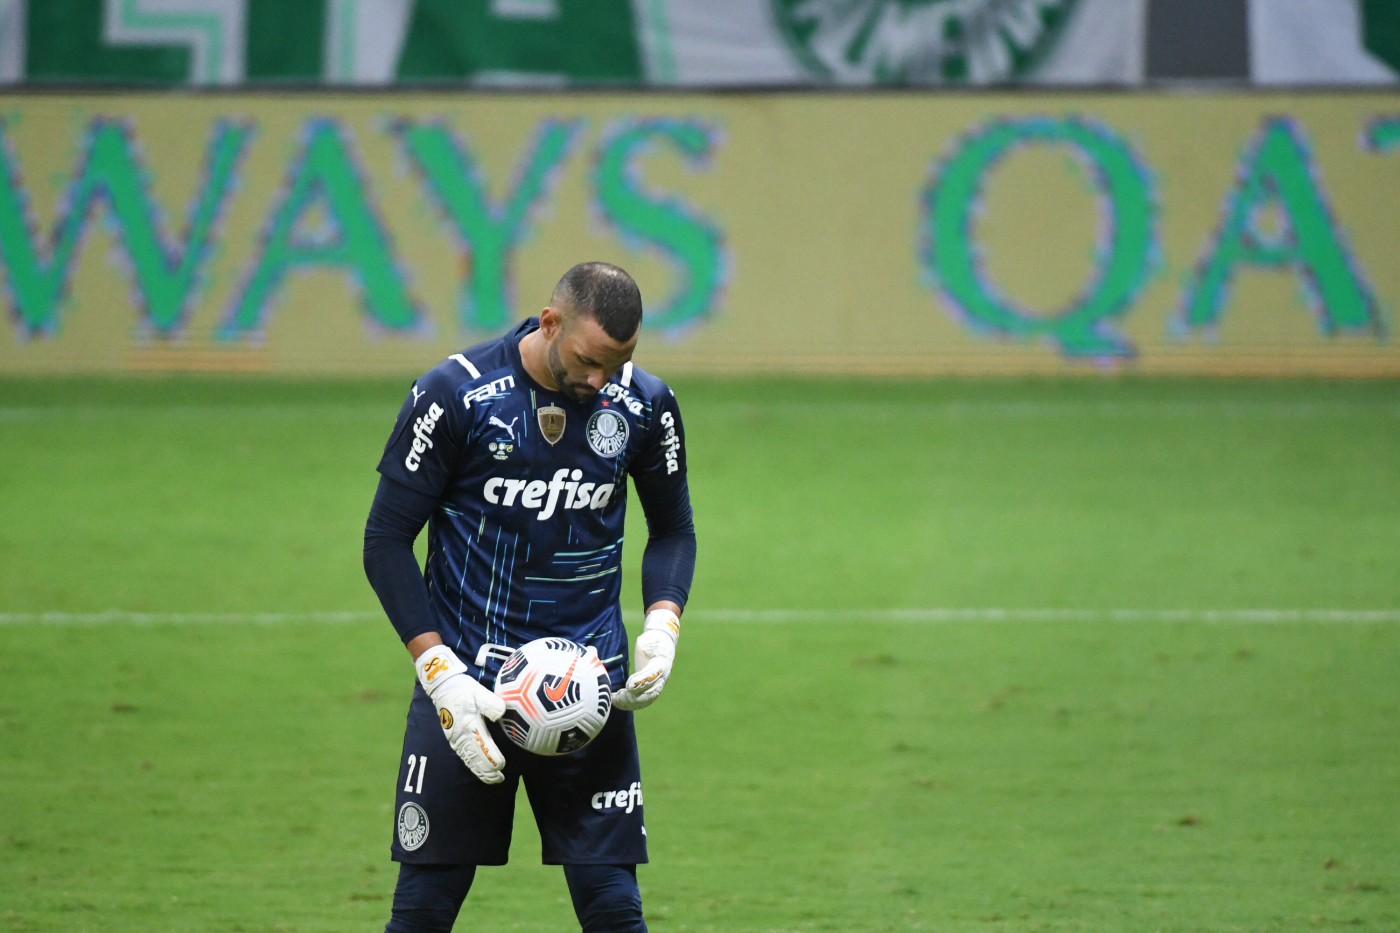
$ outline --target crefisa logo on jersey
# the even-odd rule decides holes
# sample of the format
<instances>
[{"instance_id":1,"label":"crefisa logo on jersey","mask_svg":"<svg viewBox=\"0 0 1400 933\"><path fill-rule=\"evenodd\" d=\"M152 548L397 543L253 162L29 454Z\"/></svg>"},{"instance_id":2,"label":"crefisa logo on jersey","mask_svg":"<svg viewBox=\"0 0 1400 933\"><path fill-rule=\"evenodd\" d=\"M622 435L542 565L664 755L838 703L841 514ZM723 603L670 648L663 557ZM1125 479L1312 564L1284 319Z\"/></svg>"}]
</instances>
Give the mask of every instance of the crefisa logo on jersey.
<instances>
[{"instance_id":1,"label":"crefisa logo on jersey","mask_svg":"<svg viewBox=\"0 0 1400 933\"><path fill-rule=\"evenodd\" d=\"M640 416L644 407L642 402L633 396L627 388L617 383L609 383L604 385L600 392L604 395L623 405L634 415Z\"/></svg>"},{"instance_id":2,"label":"crefisa logo on jersey","mask_svg":"<svg viewBox=\"0 0 1400 933\"><path fill-rule=\"evenodd\" d=\"M397 834L400 845L406 851L414 851L423 845L429 835L429 823L426 813L419 804L411 801L404 804L399 811L397 819Z\"/></svg>"},{"instance_id":3,"label":"crefisa logo on jersey","mask_svg":"<svg viewBox=\"0 0 1400 933\"><path fill-rule=\"evenodd\" d=\"M666 429L662 442L665 453L666 471L669 475L679 470L679 456L681 448L681 441L676 429L674 416L671 412L667 411L661 414L661 423Z\"/></svg>"},{"instance_id":4,"label":"crefisa logo on jersey","mask_svg":"<svg viewBox=\"0 0 1400 933\"><path fill-rule=\"evenodd\" d=\"M629 432L628 423L622 415L611 409L605 408L597 411L590 417L586 427L586 436L590 447L598 454L606 458L614 458L626 448Z\"/></svg>"},{"instance_id":5,"label":"crefisa logo on jersey","mask_svg":"<svg viewBox=\"0 0 1400 933\"><path fill-rule=\"evenodd\" d=\"M483 497L488 503L510 507L517 506L537 511L537 519L543 521L556 514L556 510L604 509L610 502L616 485L612 483L597 484L590 482L582 482L583 470L565 468L558 469L550 480L498 477L489 477L482 488Z\"/></svg>"},{"instance_id":6,"label":"crefisa logo on jersey","mask_svg":"<svg viewBox=\"0 0 1400 933\"><path fill-rule=\"evenodd\" d=\"M431 437L437 422L445 412L436 402L432 402L427 412L413 422L413 435L412 448L404 461L407 469L415 472L419 469L422 454L434 446Z\"/></svg>"}]
</instances>

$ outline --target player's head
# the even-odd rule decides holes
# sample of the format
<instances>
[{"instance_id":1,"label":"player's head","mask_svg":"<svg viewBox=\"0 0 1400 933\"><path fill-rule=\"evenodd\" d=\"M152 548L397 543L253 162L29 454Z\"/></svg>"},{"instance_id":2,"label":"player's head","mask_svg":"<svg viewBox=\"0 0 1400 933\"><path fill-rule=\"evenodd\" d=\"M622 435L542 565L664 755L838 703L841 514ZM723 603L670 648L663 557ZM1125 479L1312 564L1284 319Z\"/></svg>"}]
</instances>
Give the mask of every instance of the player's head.
<instances>
[{"instance_id":1,"label":"player's head","mask_svg":"<svg viewBox=\"0 0 1400 933\"><path fill-rule=\"evenodd\" d=\"M631 358L638 337L642 315L642 304L638 286L628 273L615 266L598 261L575 265L563 276L553 292L550 305L540 314L540 331L546 342L546 364L559 390L577 401L586 401L596 394L614 373Z\"/></svg>"}]
</instances>

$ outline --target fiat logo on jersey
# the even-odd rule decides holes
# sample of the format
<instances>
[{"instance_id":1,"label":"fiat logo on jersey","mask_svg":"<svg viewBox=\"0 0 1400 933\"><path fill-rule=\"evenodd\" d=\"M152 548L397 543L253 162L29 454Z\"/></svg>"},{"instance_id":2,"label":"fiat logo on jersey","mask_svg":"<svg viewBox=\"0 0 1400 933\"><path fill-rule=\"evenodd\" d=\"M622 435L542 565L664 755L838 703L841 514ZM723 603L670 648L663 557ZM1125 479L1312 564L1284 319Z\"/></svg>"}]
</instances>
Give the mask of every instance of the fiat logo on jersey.
<instances>
[{"instance_id":1,"label":"fiat logo on jersey","mask_svg":"<svg viewBox=\"0 0 1400 933\"><path fill-rule=\"evenodd\" d=\"M614 458L626 448L629 431L628 424L625 418L616 411L609 409L600 409L591 416L586 427L586 436L590 447L598 454L606 458Z\"/></svg>"}]
</instances>

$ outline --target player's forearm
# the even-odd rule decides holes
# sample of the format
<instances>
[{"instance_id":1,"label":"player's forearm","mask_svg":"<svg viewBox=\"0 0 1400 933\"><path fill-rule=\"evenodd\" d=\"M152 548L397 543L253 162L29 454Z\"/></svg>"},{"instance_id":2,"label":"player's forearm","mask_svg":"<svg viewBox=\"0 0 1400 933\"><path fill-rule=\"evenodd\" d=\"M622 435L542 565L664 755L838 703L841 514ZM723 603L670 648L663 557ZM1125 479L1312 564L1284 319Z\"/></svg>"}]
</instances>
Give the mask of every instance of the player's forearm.
<instances>
[{"instance_id":1,"label":"player's forearm","mask_svg":"<svg viewBox=\"0 0 1400 933\"><path fill-rule=\"evenodd\" d=\"M396 540L375 539L367 534L363 557L366 577L400 638L406 645L428 634L436 636L426 588L411 545L407 546Z\"/></svg>"},{"instance_id":2,"label":"player's forearm","mask_svg":"<svg viewBox=\"0 0 1400 933\"><path fill-rule=\"evenodd\" d=\"M649 606L664 601L674 604L677 616L686 603L693 578L696 555L696 536L687 485L683 475L677 485L674 480L659 483L654 476L637 479L636 490L646 516L648 538L642 561L641 586L644 605Z\"/></svg>"},{"instance_id":3,"label":"player's forearm","mask_svg":"<svg viewBox=\"0 0 1400 933\"><path fill-rule=\"evenodd\" d=\"M648 541L642 560L642 600L649 610L655 606L664 604L679 616L686 602L693 578L696 555L696 540L693 530L681 530L662 536L652 536Z\"/></svg>"},{"instance_id":4,"label":"player's forearm","mask_svg":"<svg viewBox=\"0 0 1400 933\"><path fill-rule=\"evenodd\" d=\"M415 662L426 651L435 646L444 644L438 632L430 631L414 637L404 645Z\"/></svg>"},{"instance_id":5,"label":"player's forearm","mask_svg":"<svg viewBox=\"0 0 1400 933\"><path fill-rule=\"evenodd\" d=\"M412 493L388 481L382 481L370 509L364 534L363 562L366 576L397 633L406 645L425 635L437 635L429 603L427 589L413 549L413 542L434 506L431 500Z\"/></svg>"}]
</instances>

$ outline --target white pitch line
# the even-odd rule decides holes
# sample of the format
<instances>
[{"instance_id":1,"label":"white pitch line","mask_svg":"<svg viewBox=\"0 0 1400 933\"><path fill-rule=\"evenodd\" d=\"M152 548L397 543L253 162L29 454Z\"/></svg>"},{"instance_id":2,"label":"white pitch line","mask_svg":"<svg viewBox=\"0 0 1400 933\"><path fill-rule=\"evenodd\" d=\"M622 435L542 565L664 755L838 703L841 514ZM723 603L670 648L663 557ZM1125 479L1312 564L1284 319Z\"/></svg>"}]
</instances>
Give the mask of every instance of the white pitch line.
<instances>
[{"instance_id":1,"label":"white pitch line","mask_svg":"<svg viewBox=\"0 0 1400 933\"><path fill-rule=\"evenodd\" d=\"M1400 609L1074 609L981 607L975 608L840 609L719 609L695 608L686 613L686 620L697 623L795 624L830 624L851 621L927 624L944 623L1030 623L1104 621L1123 623L1280 624L1292 623L1331 624L1400 623ZM352 611L187 613L110 610L102 612L0 612L0 626L40 625L75 626L110 625L276 625L294 623L349 624L367 622L387 622L381 612Z\"/></svg>"},{"instance_id":2,"label":"white pitch line","mask_svg":"<svg viewBox=\"0 0 1400 933\"><path fill-rule=\"evenodd\" d=\"M770 624L816 624L860 620L907 623L1108 621L1131 622L1260 623L1400 623L1400 609L1348 610L1344 609L1070 609L985 607L981 608L840 609L786 609L758 610L696 609L686 614L687 620L748 622Z\"/></svg>"},{"instance_id":3,"label":"white pitch line","mask_svg":"<svg viewBox=\"0 0 1400 933\"><path fill-rule=\"evenodd\" d=\"M135 612L120 610L109 610L100 612L62 612L0 613L0 625L212 625L241 625L250 624L275 625L293 622L309 622L342 624L384 619L383 613L344 611L229 613Z\"/></svg>"},{"instance_id":4,"label":"white pitch line","mask_svg":"<svg viewBox=\"0 0 1400 933\"><path fill-rule=\"evenodd\" d=\"M188 404L152 405L148 406L117 404L112 405L0 406L0 423L45 423L57 418L80 418L110 420L118 418L134 418L149 420L171 417L191 417L203 420L218 418L253 418L259 421L298 421L314 418L318 420L337 419L378 419L393 418L395 402L391 400L382 405L333 403L245 404L204 405Z\"/></svg>"},{"instance_id":5,"label":"white pitch line","mask_svg":"<svg viewBox=\"0 0 1400 933\"><path fill-rule=\"evenodd\" d=\"M786 418L826 418L851 415L867 419L876 417L907 418L911 416L945 417L959 420L989 418L1012 419L1174 419L1206 416L1231 419L1257 418L1308 419L1323 417L1400 417L1400 404L1384 402L1238 400L1234 401L1151 401L1129 402L1080 400L926 400L906 398L871 402L849 401L825 401L815 406L809 402L775 401L747 401L725 406L725 416L749 416L781 414Z\"/></svg>"},{"instance_id":6,"label":"white pitch line","mask_svg":"<svg viewBox=\"0 0 1400 933\"><path fill-rule=\"evenodd\" d=\"M901 398L872 401L828 401L814 407L810 402L789 400L739 402L725 407L726 415L828 418L837 415L908 418L911 414L958 419L998 418L1011 419L1038 419L1135 418L1164 419L1206 416L1238 418L1400 417L1400 402L1325 400L1143 401L948 399ZM382 421L393 418L395 401L389 400L383 404L322 402L278 404L260 403L137 405L0 405L0 424L51 423L56 417L93 419L194 417L200 419L223 418L251 418L280 421L343 419Z\"/></svg>"}]
</instances>

